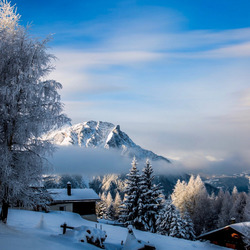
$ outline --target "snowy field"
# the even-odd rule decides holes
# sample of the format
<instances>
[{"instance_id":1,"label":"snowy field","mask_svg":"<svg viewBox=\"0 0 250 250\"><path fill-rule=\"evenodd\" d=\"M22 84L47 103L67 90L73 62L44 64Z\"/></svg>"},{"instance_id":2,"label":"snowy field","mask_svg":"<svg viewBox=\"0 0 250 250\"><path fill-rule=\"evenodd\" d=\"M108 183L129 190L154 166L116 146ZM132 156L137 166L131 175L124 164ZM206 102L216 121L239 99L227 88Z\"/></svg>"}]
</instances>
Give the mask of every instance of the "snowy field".
<instances>
[{"instance_id":1,"label":"snowy field","mask_svg":"<svg viewBox=\"0 0 250 250\"><path fill-rule=\"evenodd\" d=\"M73 249L101 249L87 243L79 242L79 235L73 233L73 230L68 230L67 235L62 235L62 228L59 228L61 224L66 223L70 226L77 227L81 226L94 227L101 228L106 231L107 237L104 245L106 249L114 250L115 249L122 249L121 241L125 242L127 235L127 229L121 227L92 222L82 219L78 214L67 212L55 212L45 213L11 209L9 212L8 223L5 225L0 223L0 250L23 250L25 249L40 250L44 249L48 250L56 249L60 250ZM155 246L157 250L178 250L182 249L189 250L196 249L194 250L206 249L204 250L227 249L205 242L193 241L189 241L165 236L134 230L135 236L139 239L143 241L149 242ZM133 250L132 247L128 250Z\"/></svg>"}]
</instances>

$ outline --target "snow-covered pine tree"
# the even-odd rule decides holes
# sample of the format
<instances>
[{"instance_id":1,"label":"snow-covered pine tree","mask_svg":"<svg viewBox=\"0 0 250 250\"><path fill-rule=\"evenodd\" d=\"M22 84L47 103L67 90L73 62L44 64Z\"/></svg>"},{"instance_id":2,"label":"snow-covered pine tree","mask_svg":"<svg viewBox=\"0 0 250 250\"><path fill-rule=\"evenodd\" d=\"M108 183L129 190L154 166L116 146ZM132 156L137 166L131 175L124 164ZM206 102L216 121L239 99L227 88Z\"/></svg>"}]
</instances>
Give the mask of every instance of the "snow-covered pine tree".
<instances>
[{"instance_id":1,"label":"snow-covered pine tree","mask_svg":"<svg viewBox=\"0 0 250 250\"><path fill-rule=\"evenodd\" d=\"M189 240L195 240L195 235L194 226L192 221L187 211L185 212L184 213L182 217L183 221L183 223L184 237L182 238Z\"/></svg>"},{"instance_id":2,"label":"snow-covered pine tree","mask_svg":"<svg viewBox=\"0 0 250 250\"><path fill-rule=\"evenodd\" d=\"M107 211L106 196L104 192L101 194L99 194L100 199L101 197L101 201L99 201L96 205L96 213L98 218L101 219L106 219L107 217Z\"/></svg>"},{"instance_id":3,"label":"snow-covered pine tree","mask_svg":"<svg viewBox=\"0 0 250 250\"><path fill-rule=\"evenodd\" d=\"M122 213L120 217L120 219L126 226L131 225L138 229L144 228L139 220L139 207L138 207L140 196L140 192L141 192L139 184L141 177L137 168L137 162L135 157L134 156L132 163L132 167L129 174L127 174L125 193L125 197L124 199Z\"/></svg>"},{"instance_id":4,"label":"snow-covered pine tree","mask_svg":"<svg viewBox=\"0 0 250 250\"><path fill-rule=\"evenodd\" d=\"M114 218L115 216L115 211L113 203L113 199L112 196L110 192L109 191L106 198L107 214L107 219L112 220L116 219Z\"/></svg>"},{"instance_id":5,"label":"snow-covered pine tree","mask_svg":"<svg viewBox=\"0 0 250 250\"><path fill-rule=\"evenodd\" d=\"M166 200L166 203L164 207L160 212L156 222L157 229L157 233L164 235L169 235L170 227L171 223L172 215L176 209L171 200Z\"/></svg>"},{"instance_id":6,"label":"snow-covered pine tree","mask_svg":"<svg viewBox=\"0 0 250 250\"><path fill-rule=\"evenodd\" d=\"M115 209L113 203L111 203L109 207L107 209L107 219L110 220L115 220Z\"/></svg>"},{"instance_id":7,"label":"snow-covered pine tree","mask_svg":"<svg viewBox=\"0 0 250 250\"><path fill-rule=\"evenodd\" d=\"M113 199L111 194L112 193L108 192L106 199L107 208L109 208L109 206L113 203Z\"/></svg>"},{"instance_id":8,"label":"snow-covered pine tree","mask_svg":"<svg viewBox=\"0 0 250 250\"><path fill-rule=\"evenodd\" d=\"M157 232L163 235L167 235L169 236L181 238L185 238L186 237L184 227L184 222L181 217L179 212L174 205L171 200L167 200L165 206L162 210L159 217L158 218L156 223L157 227Z\"/></svg>"},{"instance_id":9,"label":"snow-covered pine tree","mask_svg":"<svg viewBox=\"0 0 250 250\"><path fill-rule=\"evenodd\" d=\"M147 159L145 168L142 171L141 180L139 184L140 184L140 190L141 190L139 202L139 219L142 224L143 224L143 228L145 231L149 231L153 233L157 232L156 231L156 223L158 216L158 215L162 208L162 199L163 195L160 186L153 183L154 177L153 173L153 169L148 159Z\"/></svg>"},{"instance_id":10,"label":"snow-covered pine tree","mask_svg":"<svg viewBox=\"0 0 250 250\"><path fill-rule=\"evenodd\" d=\"M30 187L35 186L41 181L46 161L44 157L47 153L51 153L54 147L51 142L40 139L42 135L52 129L55 125L58 126L69 120L62 113L62 106L58 92L62 85L54 80L44 80L48 74L53 68L50 61L55 58L47 52L47 43L49 39L40 41L31 37L27 30L19 25L19 16L16 12L15 7L11 6L10 3L4 0L0 0L0 79L0 189L0 201L2 208L0 218L3 222L7 222L8 207L18 201L25 206L32 206L40 202L40 196L36 189Z\"/></svg>"},{"instance_id":11,"label":"snow-covered pine tree","mask_svg":"<svg viewBox=\"0 0 250 250\"><path fill-rule=\"evenodd\" d=\"M176 209L175 213L173 215L170 227L169 236L179 238L184 238L186 237L186 233L184 228L185 224L180 215L180 212Z\"/></svg>"},{"instance_id":12,"label":"snow-covered pine tree","mask_svg":"<svg viewBox=\"0 0 250 250\"><path fill-rule=\"evenodd\" d=\"M114 216L115 220L118 220L121 214L121 207L122 201L119 193L117 190L114 202L114 206L115 214Z\"/></svg>"}]
</instances>

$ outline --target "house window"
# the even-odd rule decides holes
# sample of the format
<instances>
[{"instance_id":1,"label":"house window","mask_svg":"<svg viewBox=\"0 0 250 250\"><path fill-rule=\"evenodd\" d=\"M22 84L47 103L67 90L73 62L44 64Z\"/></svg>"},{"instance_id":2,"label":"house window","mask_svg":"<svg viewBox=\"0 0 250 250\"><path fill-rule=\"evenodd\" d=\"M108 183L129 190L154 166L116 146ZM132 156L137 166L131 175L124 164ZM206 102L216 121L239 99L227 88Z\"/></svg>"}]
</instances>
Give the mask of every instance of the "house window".
<instances>
[{"instance_id":1,"label":"house window","mask_svg":"<svg viewBox=\"0 0 250 250\"><path fill-rule=\"evenodd\" d=\"M238 234L234 233L232 233L231 236L232 238L239 239L240 237Z\"/></svg>"},{"instance_id":2,"label":"house window","mask_svg":"<svg viewBox=\"0 0 250 250\"><path fill-rule=\"evenodd\" d=\"M64 206L60 206L59 209L61 211L66 211L66 207Z\"/></svg>"},{"instance_id":3,"label":"house window","mask_svg":"<svg viewBox=\"0 0 250 250\"><path fill-rule=\"evenodd\" d=\"M226 247L236 249L236 245L235 244L227 243L226 242Z\"/></svg>"}]
</instances>

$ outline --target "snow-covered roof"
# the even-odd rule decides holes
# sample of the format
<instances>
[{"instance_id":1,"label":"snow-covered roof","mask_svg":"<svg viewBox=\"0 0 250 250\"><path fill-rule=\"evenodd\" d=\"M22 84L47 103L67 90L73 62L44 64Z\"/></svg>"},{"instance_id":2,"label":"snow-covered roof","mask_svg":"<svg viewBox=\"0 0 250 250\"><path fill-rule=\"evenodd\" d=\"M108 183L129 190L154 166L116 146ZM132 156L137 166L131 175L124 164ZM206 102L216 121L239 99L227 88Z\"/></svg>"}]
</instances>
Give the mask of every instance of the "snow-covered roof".
<instances>
[{"instance_id":1,"label":"snow-covered roof","mask_svg":"<svg viewBox=\"0 0 250 250\"><path fill-rule=\"evenodd\" d=\"M249 231L250 227L250 222L240 222L242 223L237 223L229 225L229 227L230 227L237 231L243 235L247 234L246 233L247 228Z\"/></svg>"},{"instance_id":2,"label":"snow-covered roof","mask_svg":"<svg viewBox=\"0 0 250 250\"><path fill-rule=\"evenodd\" d=\"M198 238L214 233L222 230L229 227L246 236L247 230L249 230L250 228L250 222L242 222L240 223L236 223L225 226L225 227L214 230L200 235Z\"/></svg>"},{"instance_id":3,"label":"snow-covered roof","mask_svg":"<svg viewBox=\"0 0 250 250\"><path fill-rule=\"evenodd\" d=\"M93 189L71 189L71 193L70 197L67 193L67 189L49 189L46 191L48 191L53 200L58 202L61 201L89 201L93 200L95 201L100 200L100 198L95 192Z\"/></svg>"}]
</instances>

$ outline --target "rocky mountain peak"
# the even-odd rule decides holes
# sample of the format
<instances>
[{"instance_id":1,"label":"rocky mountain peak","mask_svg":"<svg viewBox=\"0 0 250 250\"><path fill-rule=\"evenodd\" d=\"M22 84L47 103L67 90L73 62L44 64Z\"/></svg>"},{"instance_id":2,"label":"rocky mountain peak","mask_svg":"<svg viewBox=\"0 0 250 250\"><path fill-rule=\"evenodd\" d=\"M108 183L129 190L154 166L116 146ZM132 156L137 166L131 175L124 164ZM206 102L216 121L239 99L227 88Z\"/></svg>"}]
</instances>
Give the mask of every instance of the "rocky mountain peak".
<instances>
[{"instance_id":1,"label":"rocky mountain peak","mask_svg":"<svg viewBox=\"0 0 250 250\"><path fill-rule=\"evenodd\" d=\"M171 162L168 159L162 156L157 155L151 151L143 149L132 141L127 134L120 129L120 125L115 125L111 123L99 121L88 121L85 122L65 127L52 131L45 136L45 140L46 139L52 140L52 142L58 145L70 145L75 146L95 148L114 149L118 151L121 155L126 156L132 159L135 156L139 160L146 160L147 158L152 161L162 160L169 163Z\"/></svg>"}]
</instances>

